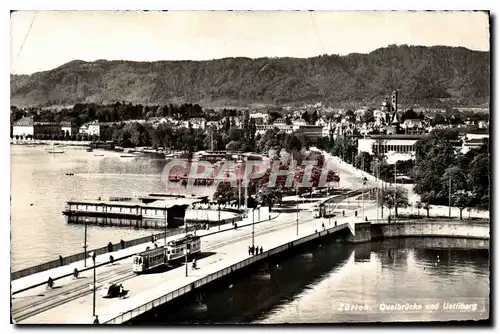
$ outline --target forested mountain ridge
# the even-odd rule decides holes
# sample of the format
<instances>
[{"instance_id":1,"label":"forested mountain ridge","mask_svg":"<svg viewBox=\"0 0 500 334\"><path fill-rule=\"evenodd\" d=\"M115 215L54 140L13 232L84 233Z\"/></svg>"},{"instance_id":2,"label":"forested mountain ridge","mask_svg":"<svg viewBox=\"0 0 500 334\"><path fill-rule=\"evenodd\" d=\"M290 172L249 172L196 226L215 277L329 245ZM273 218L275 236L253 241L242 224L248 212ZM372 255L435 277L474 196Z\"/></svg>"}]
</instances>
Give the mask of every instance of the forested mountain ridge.
<instances>
[{"instance_id":1,"label":"forested mountain ridge","mask_svg":"<svg viewBox=\"0 0 500 334\"><path fill-rule=\"evenodd\" d=\"M350 54L346 56L326 55L310 58L229 58L206 61L166 61L144 62L98 60L94 62L73 61L51 70L27 75L11 75L11 104L21 106L36 106L69 105L86 102L101 103L112 103L119 101L147 104L156 104L188 102L204 105L216 103L245 105L253 103L272 104L285 104L322 102L333 105L348 103L378 103L394 89L399 89L401 102L421 104L486 105L490 100L490 52L473 51L463 48L441 46L427 47L401 45L378 49L368 54Z\"/></svg>"}]
</instances>

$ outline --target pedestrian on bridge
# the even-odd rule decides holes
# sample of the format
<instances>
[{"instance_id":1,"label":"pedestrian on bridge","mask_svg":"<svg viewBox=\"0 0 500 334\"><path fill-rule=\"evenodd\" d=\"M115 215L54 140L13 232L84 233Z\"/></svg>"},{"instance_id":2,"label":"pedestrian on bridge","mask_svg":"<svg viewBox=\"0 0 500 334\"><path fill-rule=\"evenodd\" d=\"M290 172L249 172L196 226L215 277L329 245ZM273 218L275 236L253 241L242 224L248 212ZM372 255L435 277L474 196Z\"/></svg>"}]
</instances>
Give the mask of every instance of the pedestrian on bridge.
<instances>
[{"instance_id":1,"label":"pedestrian on bridge","mask_svg":"<svg viewBox=\"0 0 500 334\"><path fill-rule=\"evenodd\" d=\"M96 315L94 320L93 323L94 324L100 324L99 320L97 315Z\"/></svg>"},{"instance_id":2,"label":"pedestrian on bridge","mask_svg":"<svg viewBox=\"0 0 500 334\"><path fill-rule=\"evenodd\" d=\"M342 214L345 218L345 210L344 211L343 209Z\"/></svg>"},{"instance_id":3,"label":"pedestrian on bridge","mask_svg":"<svg viewBox=\"0 0 500 334\"><path fill-rule=\"evenodd\" d=\"M263 248L261 245L260 250L260 254L264 253L263 252Z\"/></svg>"},{"instance_id":4,"label":"pedestrian on bridge","mask_svg":"<svg viewBox=\"0 0 500 334\"><path fill-rule=\"evenodd\" d=\"M248 250L249 256L250 256L252 252L251 247L252 246L248 246Z\"/></svg>"},{"instance_id":5,"label":"pedestrian on bridge","mask_svg":"<svg viewBox=\"0 0 500 334\"><path fill-rule=\"evenodd\" d=\"M358 213L356 209L355 212L355 217L357 217Z\"/></svg>"}]
</instances>

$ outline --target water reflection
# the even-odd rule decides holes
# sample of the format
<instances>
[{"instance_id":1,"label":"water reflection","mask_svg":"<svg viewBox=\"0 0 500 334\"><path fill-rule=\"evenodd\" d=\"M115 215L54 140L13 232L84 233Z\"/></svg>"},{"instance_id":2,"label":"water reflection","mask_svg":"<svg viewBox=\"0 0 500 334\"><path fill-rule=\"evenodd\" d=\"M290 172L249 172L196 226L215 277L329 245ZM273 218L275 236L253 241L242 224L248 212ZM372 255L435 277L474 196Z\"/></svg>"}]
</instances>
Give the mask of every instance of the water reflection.
<instances>
[{"instance_id":1,"label":"water reflection","mask_svg":"<svg viewBox=\"0 0 500 334\"><path fill-rule=\"evenodd\" d=\"M158 309L154 317L136 319L141 323L171 324L176 323L300 323L398 321L414 321L476 319L487 317L489 306L489 282L488 249L484 249L479 240L476 245L478 249L440 248L420 248L434 245L453 244L453 242L435 238L379 241L355 246L327 244L280 262L269 264L270 280L257 279L251 275L207 293L201 298L207 307L206 312L194 312L193 307L198 303L194 300L186 301L183 308L167 307ZM433 312L383 312L379 308L382 303L441 303L440 308L444 302L474 301L479 304L476 312L437 311ZM346 305L355 306L370 305L371 311L345 311ZM457 240L454 244L460 246L463 241Z\"/></svg>"}]
</instances>

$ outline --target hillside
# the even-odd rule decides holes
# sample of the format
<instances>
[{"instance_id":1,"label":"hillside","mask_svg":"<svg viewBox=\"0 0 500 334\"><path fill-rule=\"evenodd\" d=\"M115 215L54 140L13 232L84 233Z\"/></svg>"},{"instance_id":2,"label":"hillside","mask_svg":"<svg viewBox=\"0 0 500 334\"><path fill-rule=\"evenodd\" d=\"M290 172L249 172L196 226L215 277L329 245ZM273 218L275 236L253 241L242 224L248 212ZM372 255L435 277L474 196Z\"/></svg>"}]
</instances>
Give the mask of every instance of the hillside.
<instances>
[{"instance_id":1,"label":"hillside","mask_svg":"<svg viewBox=\"0 0 500 334\"><path fill-rule=\"evenodd\" d=\"M40 72L30 75L11 75L11 103L18 106L65 105L81 102L110 103L121 101L146 104L174 102L187 102L205 105L289 104L320 101L334 105L346 103L378 103L395 88L401 91L401 103L438 104L442 102L458 105L485 104L489 102L490 61L488 52L472 51L464 48L407 46L403 45L378 49L368 54L351 54L346 56L326 55L307 59L291 58L230 58L207 61L170 61L142 62L98 60L94 62L74 61L49 71Z\"/></svg>"}]
</instances>

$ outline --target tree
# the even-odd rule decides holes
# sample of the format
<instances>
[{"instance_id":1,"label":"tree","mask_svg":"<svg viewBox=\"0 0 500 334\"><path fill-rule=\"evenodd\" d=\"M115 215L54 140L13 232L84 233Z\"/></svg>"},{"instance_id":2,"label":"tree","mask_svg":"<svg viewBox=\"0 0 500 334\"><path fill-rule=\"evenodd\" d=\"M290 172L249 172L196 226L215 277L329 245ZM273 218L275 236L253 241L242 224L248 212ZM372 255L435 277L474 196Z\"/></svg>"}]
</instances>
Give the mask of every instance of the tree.
<instances>
[{"instance_id":1,"label":"tree","mask_svg":"<svg viewBox=\"0 0 500 334\"><path fill-rule=\"evenodd\" d=\"M379 196L379 205L388 207L389 209L394 208L395 210L395 215L397 218L397 208L405 208L409 205L407 191L404 187L389 187L381 190L381 196ZM396 191L396 200L394 197Z\"/></svg>"},{"instance_id":2,"label":"tree","mask_svg":"<svg viewBox=\"0 0 500 334\"><path fill-rule=\"evenodd\" d=\"M419 218L420 216L420 209L424 207L423 206L422 202L418 201L417 201L415 205L416 209L417 207L417 213Z\"/></svg>"},{"instance_id":3,"label":"tree","mask_svg":"<svg viewBox=\"0 0 500 334\"><path fill-rule=\"evenodd\" d=\"M401 122L403 122L408 119L418 119L420 118L419 114L418 114L412 109L408 109L402 114L401 118Z\"/></svg>"},{"instance_id":4,"label":"tree","mask_svg":"<svg viewBox=\"0 0 500 334\"><path fill-rule=\"evenodd\" d=\"M362 116L362 122L366 123L366 124L370 123L374 121L374 117L373 112L371 109L366 109L368 110L365 110Z\"/></svg>"},{"instance_id":5,"label":"tree","mask_svg":"<svg viewBox=\"0 0 500 334\"><path fill-rule=\"evenodd\" d=\"M467 173L468 185L474 196L474 202L478 208L485 209L489 209L490 178L490 161L488 153L480 153L473 157L468 166Z\"/></svg>"},{"instance_id":6,"label":"tree","mask_svg":"<svg viewBox=\"0 0 500 334\"><path fill-rule=\"evenodd\" d=\"M301 116L302 119L308 124L310 124L311 118L310 120L310 116L308 112L309 111L304 111Z\"/></svg>"},{"instance_id":7,"label":"tree","mask_svg":"<svg viewBox=\"0 0 500 334\"><path fill-rule=\"evenodd\" d=\"M426 192L422 194L421 194L420 198L421 196L420 202L422 203L423 207L427 212L427 217L428 219L430 215L431 203L432 202L433 202L435 198L435 192L433 191L429 191L431 192Z\"/></svg>"},{"instance_id":8,"label":"tree","mask_svg":"<svg viewBox=\"0 0 500 334\"><path fill-rule=\"evenodd\" d=\"M357 168L361 169L364 171L371 172L370 168L373 160L373 157L367 152L362 151L356 156L354 164Z\"/></svg>"},{"instance_id":9,"label":"tree","mask_svg":"<svg viewBox=\"0 0 500 334\"><path fill-rule=\"evenodd\" d=\"M310 116L309 118L309 122L307 123L314 125L316 124L319 118L318 112L315 109Z\"/></svg>"},{"instance_id":10,"label":"tree","mask_svg":"<svg viewBox=\"0 0 500 334\"><path fill-rule=\"evenodd\" d=\"M223 204L226 203L233 201L238 199L238 193L234 187L228 182L220 182L217 187L216 191L213 196L213 199Z\"/></svg>"},{"instance_id":11,"label":"tree","mask_svg":"<svg viewBox=\"0 0 500 334\"><path fill-rule=\"evenodd\" d=\"M473 200L473 196L471 192L463 190L459 190L452 194L452 202L453 206L455 206L459 208L460 212L460 220L462 220L462 213L465 208L470 207L471 204Z\"/></svg>"},{"instance_id":12,"label":"tree","mask_svg":"<svg viewBox=\"0 0 500 334\"><path fill-rule=\"evenodd\" d=\"M266 205L269 207L269 211L272 211L272 207L276 204L281 202L282 198L282 193L280 189L272 187L264 187L260 189L259 190L257 194L257 201L262 205Z\"/></svg>"},{"instance_id":13,"label":"tree","mask_svg":"<svg viewBox=\"0 0 500 334\"><path fill-rule=\"evenodd\" d=\"M354 111L350 110L347 110L345 114L349 119L352 123L355 119L355 115Z\"/></svg>"},{"instance_id":14,"label":"tree","mask_svg":"<svg viewBox=\"0 0 500 334\"><path fill-rule=\"evenodd\" d=\"M437 204L446 204L448 197L448 191L447 182L444 182L443 177L450 166L457 166L457 155L453 143L449 140L445 140L441 138L431 138L417 143L417 147L416 162L414 170L414 180L415 184L414 189L417 194L422 194L427 192L434 191L436 195L435 200ZM452 171L448 171L449 175Z\"/></svg>"}]
</instances>

